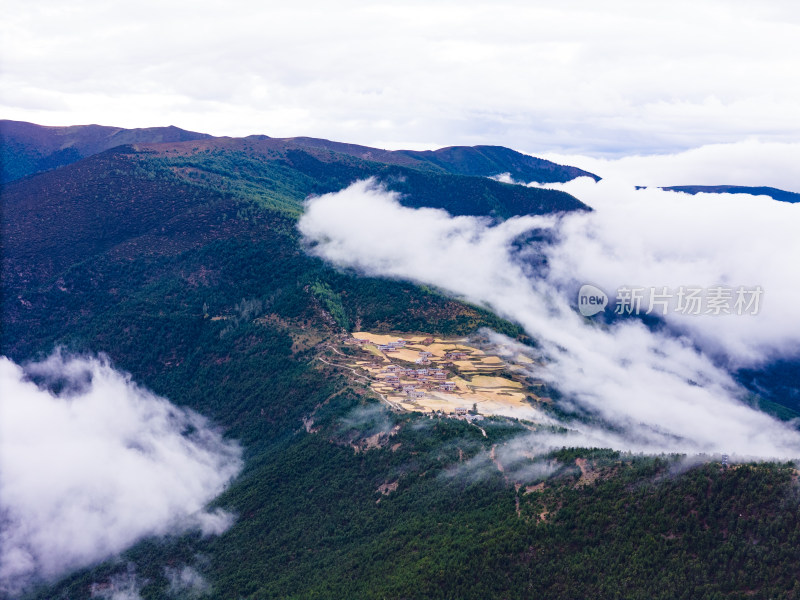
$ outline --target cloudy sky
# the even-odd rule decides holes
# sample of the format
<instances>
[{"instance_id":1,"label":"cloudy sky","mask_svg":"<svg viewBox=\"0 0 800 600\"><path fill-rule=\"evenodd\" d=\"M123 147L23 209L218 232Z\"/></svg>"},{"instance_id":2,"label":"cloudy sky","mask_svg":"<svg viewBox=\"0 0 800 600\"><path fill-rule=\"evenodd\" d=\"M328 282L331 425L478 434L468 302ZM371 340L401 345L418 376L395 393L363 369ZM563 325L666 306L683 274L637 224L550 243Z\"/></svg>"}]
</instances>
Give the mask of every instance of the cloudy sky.
<instances>
[{"instance_id":1,"label":"cloudy sky","mask_svg":"<svg viewBox=\"0 0 800 600\"><path fill-rule=\"evenodd\" d=\"M144 1L123 3L77 0L71 2L6 0L2 28L2 117L48 124L95 123L133 127L171 124L219 135L315 136L393 148L425 148L461 144L502 144L527 152L613 158L625 155L674 153L706 145L752 142L791 144L800 140L800 12L795 2L779 0L757 3L736 0L678 1L656 4L622 0L601 3L582 0L555 3L507 2L267 2Z\"/></svg>"}]
</instances>

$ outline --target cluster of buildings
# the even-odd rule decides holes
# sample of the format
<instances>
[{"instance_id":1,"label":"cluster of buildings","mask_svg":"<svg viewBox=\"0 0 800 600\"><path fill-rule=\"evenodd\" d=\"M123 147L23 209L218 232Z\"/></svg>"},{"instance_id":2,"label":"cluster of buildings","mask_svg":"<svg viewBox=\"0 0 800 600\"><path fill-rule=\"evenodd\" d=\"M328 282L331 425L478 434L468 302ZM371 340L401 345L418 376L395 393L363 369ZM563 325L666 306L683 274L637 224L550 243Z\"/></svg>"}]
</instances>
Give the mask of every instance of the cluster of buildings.
<instances>
[{"instance_id":1,"label":"cluster of buildings","mask_svg":"<svg viewBox=\"0 0 800 600\"><path fill-rule=\"evenodd\" d=\"M465 407L456 407L453 413L449 414L441 410L436 410L431 413L431 418L436 417L447 417L452 414L469 422L481 421L484 420L484 416L476 413L472 413Z\"/></svg>"},{"instance_id":2,"label":"cluster of buildings","mask_svg":"<svg viewBox=\"0 0 800 600\"><path fill-rule=\"evenodd\" d=\"M387 352L395 351L403 347L408 343L407 340L397 339L396 341L385 343L387 344L376 344L377 348L382 351ZM346 340L357 345L362 346L373 343L371 340L362 338L349 338Z\"/></svg>"},{"instance_id":3,"label":"cluster of buildings","mask_svg":"<svg viewBox=\"0 0 800 600\"><path fill-rule=\"evenodd\" d=\"M402 339L398 339L398 340L384 344L376 344L377 349L385 353L394 352L401 348L405 347L407 341Z\"/></svg>"},{"instance_id":4,"label":"cluster of buildings","mask_svg":"<svg viewBox=\"0 0 800 600\"><path fill-rule=\"evenodd\" d=\"M414 363L422 365L426 365L431 363L431 358L433 355L432 353L425 351L420 351L419 356Z\"/></svg>"},{"instance_id":5,"label":"cluster of buildings","mask_svg":"<svg viewBox=\"0 0 800 600\"><path fill-rule=\"evenodd\" d=\"M447 380L447 373L443 369L422 367L418 368L406 368L391 363L382 370L383 381L397 390L401 390L410 398L419 398L424 396L424 390L436 389L449 392L456 391L457 387L455 383ZM419 365L421 359L429 363L432 353L426 352L420 352L420 358L416 361Z\"/></svg>"}]
</instances>

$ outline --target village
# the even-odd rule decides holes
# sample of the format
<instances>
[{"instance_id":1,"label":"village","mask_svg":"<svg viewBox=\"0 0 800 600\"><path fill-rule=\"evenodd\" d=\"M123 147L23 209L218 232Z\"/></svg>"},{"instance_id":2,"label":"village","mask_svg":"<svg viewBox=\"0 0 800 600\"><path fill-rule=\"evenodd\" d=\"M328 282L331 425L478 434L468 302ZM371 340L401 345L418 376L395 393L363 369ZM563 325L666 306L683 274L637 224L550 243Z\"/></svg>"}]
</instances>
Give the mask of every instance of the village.
<instances>
[{"instance_id":1,"label":"village","mask_svg":"<svg viewBox=\"0 0 800 600\"><path fill-rule=\"evenodd\" d=\"M371 388L396 409L461 418L471 421L478 421L489 415L500 415L534 421L542 418L536 404L550 400L538 396L517 377L511 374L516 370L521 371L531 360L519 355L511 363L469 344L465 339L449 340L439 339L429 336L409 336L405 338L367 332L357 332L345 340L346 344L361 349L360 358L347 365L368 377Z\"/></svg>"}]
</instances>

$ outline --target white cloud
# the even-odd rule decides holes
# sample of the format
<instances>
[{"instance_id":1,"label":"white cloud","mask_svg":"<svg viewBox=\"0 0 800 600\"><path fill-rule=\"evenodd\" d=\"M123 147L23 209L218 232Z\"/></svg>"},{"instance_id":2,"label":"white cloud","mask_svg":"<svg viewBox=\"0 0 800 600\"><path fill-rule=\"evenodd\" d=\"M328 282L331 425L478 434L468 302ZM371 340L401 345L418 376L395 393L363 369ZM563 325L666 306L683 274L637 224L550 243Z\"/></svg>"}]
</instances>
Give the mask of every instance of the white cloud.
<instances>
[{"instance_id":1,"label":"white cloud","mask_svg":"<svg viewBox=\"0 0 800 600\"><path fill-rule=\"evenodd\" d=\"M204 577L194 568L188 565L185 565L180 568L165 567L165 574L170 583L169 588L169 592L172 596L181 597L197 598L207 594L211 591L211 587Z\"/></svg>"},{"instance_id":2,"label":"white cloud","mask_svg":"<svg viewBox=\"0 0 800 600\"><path fill-rule=\"evenodd\" d=\"M597 183L587 177L564 184L549 186L572 194L593 208L593 212L568 214L556 226L558 243L545 248L550 270L548 280L563 289L575 290L575 284L590 282L598 285L611 295L622 286L666 287L673 292L683 285L710 288L720 284L731 288L760 286L763 290L757 315L683 315L670 310L666 317L668 322L691 337L709 352L724 355L732 366L751 366L772 358L798 352L800 345L800 320L796 317L800 304L800 282L796 276L796 257L800 257L800 240L796 233L800 225L800 205L776 201L768 197L743 194L689 194L653 189L636 189L629 184L609 179Z\"/></svg>"},{"instance_id":3,"label":"white cloud","mask_svg":"<svg viewBox=\"0 0 800 600\"><path fill-rule=\"evenodd\" d=\"M185 521L187 527L199 529L203 536L219 535L223 533L232 526L235 520L235 516L229 512L218 508L210 511L201 511L193 514L190 518Z\"/></svg>"},{"instance_id":4,"label":"white cloud","mask_svg":"<svg viewBox=\"0 0 800 600\"><path fill-rule=\"evenodd\" d=\"M740 142L723 144L712 144L677 153L667 154L625 156L617 159L607 159L588 156L551 153L544 153L539 156L559 163L577 166L603 177L626 182L632 185L648 186L711 185L768 186L800 193L800 173L796 167L800 162L800 142L767 142L756 139L749 139Z\"/></svg>"},{"instance_id":5,"label":"white cloud","mask_svg":"<svg viewBox=\"0 0 800 600\"><path fill-rule=\"evenodd\" d=\"M800 432L740 403L742 392L728 374L695 348L691 340L651 332L639 321L628 321L605 327L587 322L571 309L570 302L552 281L533 277L522 254L511 243L523 233L535 229L551 229L560 223L556 217L529 216L511 219L496 225L475 217L452 217L440 210L403 208L393 195L370 181L356 183L340 192L311 199L298 226L305 237L315 244L310 251L338 265L356 268L368 274L420 281L487 306L521 324L541 345L543 365L537 374L563 392L575 405L614 425L618 430L581 427L578 438L585 443L632 450L736 453L743 456L776 457L800 456Z\"/></svg>"},{"instance_id":6,"label":"white cloud","mask_svg":"<svg viewBox=\"0 0 800 600\"><path fill-rule=\"evenodd\" d=\"M619 0L600 4L583 0L547 7L519 1L438 3L398 2L365 5L360 2L321 3L177 2L104 3L93 0L65 3L11 1L3 23L3 93L0 104L6 117L52 124L99 123L124 126L175 125L222 135L267 134L277 136L309 135L369 144L380 140L395 148L407 141L426 145L496 143L534 152L557 150L598 155L667 151L758 136L770 141L796 141L800 130L800 83L795 76L800 52L797 11L792 4L678 0L668 6Z\"/></svg>"},{"instance_id":7,"label":"white cloud","mask_svg":"<svg viewBox=\"0 0 800 600\"><path fill-rule=\"evenodd\" d=\"M222 532L231 522L231 517L222 511L205 512L205 505L220 493L241 468L240 448L236 443L224 440L201 415L177 407L133 383L128 376L113 369L104 359L69 358L57 353L45 361L21 367L0 356L0 497L3 525L0 535L0 589L11 594L36 577L48 579L115 555L143 537L199 528L206 534Z\"/></svg>"},{"instance_id":8,"label":"white cloud","mask_svg":"<svg viewBox=\"0 0 800 600\"><path fill-rule=\"evenodd\" d=\"M90 586L91 598L99 598L103 600L142 600L140 590L144 582L137 576L135 570L131 564L126 572L113 575L108 581L100 584L95 583Z\"/></svg>"}]
</instances>

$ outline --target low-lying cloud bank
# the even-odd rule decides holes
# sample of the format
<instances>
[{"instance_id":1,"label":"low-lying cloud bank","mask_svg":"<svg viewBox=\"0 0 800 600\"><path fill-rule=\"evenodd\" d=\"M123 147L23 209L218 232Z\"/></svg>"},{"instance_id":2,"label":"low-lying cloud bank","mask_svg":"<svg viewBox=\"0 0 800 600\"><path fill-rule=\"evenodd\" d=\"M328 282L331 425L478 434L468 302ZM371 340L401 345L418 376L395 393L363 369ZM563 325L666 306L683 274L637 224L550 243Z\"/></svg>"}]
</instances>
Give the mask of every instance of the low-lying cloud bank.
<instances>
[{"instance_id":1,"label":"low-lying cloud bank","mask_svg":"<svg viewBox=\"0 0 800 600\"><path fill-rule=\"evenodd\" d=\"M0 594L17 595L28 583L41 579L46 580L115 555L145 536L170 534L195 529L207 534L219 534L232 524L232 515L218 509L210 512L205 508L241 469L241 449L235 442L224 440L205 418L187 409L181 409L133 383L128 375L115 370L102 358L68 358L58 352L45 361L22 366L0 356L0 587Z\"/></svg>"},{"instance_id":2,"label":"low-lying cloud bank","mask_svg":"<svg viewBox=\"0 0 800 600\"><path fill-rule=\"evenodd\" d=\"M769 186L800 193L800 172L796 167L800 162L800 143L768 141L749 139L732 143L709 144L680 152L665 154L635 155L612 159L572 154L545 153L536 155L559 163L573 165L607 178L624 181L632 185L655 186L708 185Z\"/></svg>"},{"instance_id":3,"label":"low-lying cloud bank","mask_svg":"<svg viewBox=\"0 0 800 600\"><path fill-rule=\"evenodd\" d=\"M744 194L689 194L652 188L642 189L614 180L595 181L588 178L580 178L564 184L546 184L548 188L558 189L574 195L593 208L594 212L568 214L561 219L554 231L557 243L542 248L548 260L548 280L563 290L587 281L598 285L610 295L621 287L644 286L646 306L650 287L674 292L680 288L699 287L705 290L719 285L730 288L761 286L757 315L685 315L674 310L677 299L673 296L665 318L670 325L692 336L693 340L708 352L726 356L731 367L750 366L778 357L800 352L800 279L796 274L796 263L800 255L800 205L775 201L770 197Z\"/></svg>"},{"instance_id":4,"label":"low-lying cloud bank","mask_svg":"<svg viewBox=\"0 0 800 600\"><path fill-rule=\"evenodd\" d=\"M402 208L396 196L371 180L358 182L344 190L311 199L298 226L313 253L337 265L354 268L368 275L401 278L434 285L452 294L488 306L499 314L520 323L541 345L541 366L535 374L563 392L565 404L596 417L600 425L574 425L572 433L551 442L555 445L590 445L645 452L730 453L745 457L800 457L800 432L742 403L745 393L727 373L698 348L695 338L650 330L640 320L630 319L604 325L586 320L573 310L574 300L566 295L565 280L571 275L589 276L601 284L606 272L625 278L625 283L648 285L652 276L670 275L669 280L651 285L670 285L698 271L717 279L721 253L713 250L738 238L725 238L725 215L700 206L704 199L695 197L700 218L681 221L685 215L659 214L665 207L658 203L632 221L615 222L613 210L606 218L596 198L587 202L598 209L590 215L526 216L495 224L484 218L452 217L442 210ZM735 358L754 360L775 335L781 339L768 350L775 351L793 337L780 337L777 330L758 339L758 344L736 349ZM553 247L518 242L523 234L542 230L557 238ZM774 249L772 234L764 235L764 222L750 222L757 237L752 247ZM660 226L672 219L684 229L683 238L656 237ZM535 266L543 251L551 263L547 270ZM658 224L642 231L636 229L648 216ZM755 250L759 255L746 260L755 269L766 251ZM647 244L667 253L669 260L661 261ZM763 270L746 270L736 276L766 275ZM717 331L723 340L725 326L710 326L709 331ZM707 230L712 217L724 224ZM595 189L618 193L606 183ZM606 261L622 260L619 270ZM773 294L778 304L785 287ZM650 271L664 262L663 273ZM683 246L687 234L695 245ZM703 284L696 278L685 283ZM786 261L775 271L786 270ZM697 256L704 248L711 253ZM752 212L741 218L755 218Z\"/></svg>"}]
</instances>

